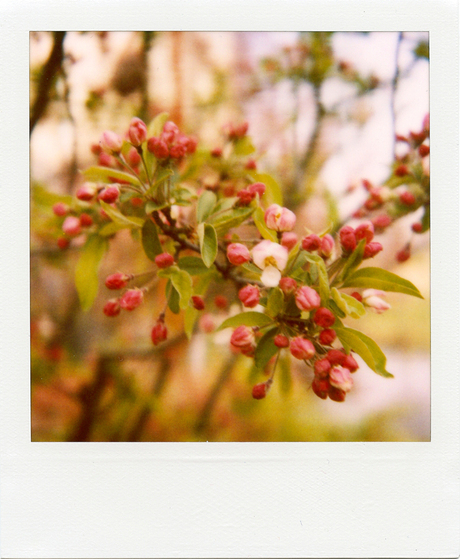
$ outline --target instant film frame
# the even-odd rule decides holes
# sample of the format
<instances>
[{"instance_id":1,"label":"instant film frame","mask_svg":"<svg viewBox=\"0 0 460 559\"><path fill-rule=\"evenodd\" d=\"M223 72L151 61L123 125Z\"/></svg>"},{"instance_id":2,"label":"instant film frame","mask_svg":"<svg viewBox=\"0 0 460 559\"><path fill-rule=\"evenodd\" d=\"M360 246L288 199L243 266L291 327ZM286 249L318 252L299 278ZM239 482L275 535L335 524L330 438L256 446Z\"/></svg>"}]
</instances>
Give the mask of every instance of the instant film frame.
<instances>
[{"instance_id":1,"label":"instant film frame","mask_svg":"<svg viewBox=\"0 0 460 559\"><path fill-rule=\"evenodd\" d=\"M343 2L329 2L131 2L49 2L40 6L31 1L2 7L2 123L2 244L4 256L1 276L4 296L1 349L2 364L1 499L1 557L454 557L459 555L459 521L458 236L458 9L456 2ZM430 443L202 443L112 444L30 443L29 345L28 116L28 51L30 30L142 29L147 27L160 30L422 30L430 32L431 67L432 191L432 439Z\"/></svg>"}]
</instances>

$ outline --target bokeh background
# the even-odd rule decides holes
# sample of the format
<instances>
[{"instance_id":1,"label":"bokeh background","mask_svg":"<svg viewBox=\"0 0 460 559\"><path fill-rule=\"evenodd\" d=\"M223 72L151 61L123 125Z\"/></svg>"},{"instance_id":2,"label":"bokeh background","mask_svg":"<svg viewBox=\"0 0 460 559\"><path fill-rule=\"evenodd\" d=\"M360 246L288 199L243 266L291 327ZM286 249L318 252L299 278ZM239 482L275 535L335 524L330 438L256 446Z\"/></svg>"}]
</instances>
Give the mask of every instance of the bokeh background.
<instances>
[{"instance_id":1,"label":"bokeh background","mask_svg":"<svg viewBox=\"0 0 460 559\"><path fill-rule=\"evenodd\" d=\"M182 333L181 316L168 316L169 341L154 349L149 337L152 321L164 304L163 294L154 291L139 310L114 320L103 316L102 308L109 295L102 282L106 275L118 270L137 274L148 269L148 260L128 232L117 234L100 269L101 283L98 298L89 313L81 312L73 280L79 245L64 253L57 248L52 227L53 217L49 193L73 194L82 181L78 171L96 162L90 148L107 128L121 133L135 114L147 121L163 110L188 134L195 134L208 149L222 146L222 129L227 123L247 121L256 150L257 170L272 174L283 187L286 205L296 210L299 234L307 227L319 233L330 223L344 223L365 198L362 178L379 185L388 176L395 150L394 135L418 131L429 108L428 35L424 33L110 32L38 32L30 34L31 296L31 439L37 441L430 441L430 286L429 233L413 236L410 226L421 217L413 214L397 221L379 239L386 249L375 258L375 263L413 282L425 298L421 300L398 294L387 294L392 308L383 315L368 314L355 325L377 341L385 353L394 379L382 379L362 364L354 379L356 384L344 403L318 400L309 389L310 375L293 364L291 375L279 374L267 399L255 402L250 395L254 380L249 359L229 353L227 333L208 334L198 331L190 343ZM400 265L394 255L410 240L412 257ZM307 44L309 55L300 57L298 46Z\"/></svg>"}]
</instances>

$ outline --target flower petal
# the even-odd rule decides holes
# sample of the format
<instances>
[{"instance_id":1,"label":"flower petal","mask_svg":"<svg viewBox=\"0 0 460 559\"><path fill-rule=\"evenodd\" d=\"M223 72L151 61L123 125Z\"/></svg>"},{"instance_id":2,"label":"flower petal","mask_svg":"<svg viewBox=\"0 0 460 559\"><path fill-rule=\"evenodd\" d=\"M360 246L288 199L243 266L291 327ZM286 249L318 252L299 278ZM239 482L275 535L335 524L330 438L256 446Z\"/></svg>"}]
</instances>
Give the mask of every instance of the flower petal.
<instances>
[{"instance_id":1,"label":"flower petal","mask_svg":"<svg viewBox=\"0 0 460 559\"><path fill-rule=\"evenodd\" d=\"M264 270L262 274L261 279L262 283L267 287L274 287L278 285L281 278L281 273L276 267L269 265Z\"/></svg>"}]
</instances>

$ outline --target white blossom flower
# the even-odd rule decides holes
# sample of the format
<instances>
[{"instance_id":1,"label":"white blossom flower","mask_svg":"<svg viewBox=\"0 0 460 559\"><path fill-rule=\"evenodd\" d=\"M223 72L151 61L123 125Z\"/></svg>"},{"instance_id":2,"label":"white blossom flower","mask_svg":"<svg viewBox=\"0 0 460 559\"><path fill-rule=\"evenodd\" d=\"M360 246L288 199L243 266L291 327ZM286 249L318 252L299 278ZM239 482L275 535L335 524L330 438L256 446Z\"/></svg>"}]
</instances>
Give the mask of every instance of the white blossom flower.
<instances>
[{"instance_id":1,"label":"white blossom flower","mask_svg":"<svg viewBox=\"0 0 460 559\"><path fill-rule=\"evenodd\" d=\"M278 285L281 278L281 272L285 269L288 258L288 250L281 245L268 240L264 240L257 245L252 250L252 255L254 264L263 270L261 278L262 283L268 287L274 287Z\"/></svg>"},{"instance_id":2,"label":"white blossom flower","mask_svg":"<svg viewBox=\"0 0 460 559\"><path fill-rule=\"evenodd\" d=\"M386 293L382 291L373 289L366 289L362 294L363 301L362 299L363 304L369 307L376 312L380 314L387 310L391 308L391 305L381 298L386 296Z\"/></svg>"}]
</instances>

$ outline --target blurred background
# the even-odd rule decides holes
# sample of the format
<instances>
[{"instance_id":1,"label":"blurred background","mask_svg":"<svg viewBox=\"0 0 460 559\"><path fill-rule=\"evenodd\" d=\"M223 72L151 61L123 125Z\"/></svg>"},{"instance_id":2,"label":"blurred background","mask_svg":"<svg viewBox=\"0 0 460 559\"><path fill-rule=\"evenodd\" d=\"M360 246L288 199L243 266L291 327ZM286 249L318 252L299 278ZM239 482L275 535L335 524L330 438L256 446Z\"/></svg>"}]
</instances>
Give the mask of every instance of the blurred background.
<instances>
[{"instance_id":1,"label":"blurred background","mask_svg":"<svg viewBox=\"0 0 460 559\"><path fill-rule=\"evenodd\" d=\"M106 128L122 134L134 115L148 121L163 110L186 133L198 136L201 149L222 147L222 128L231 123L249 122L249 133L257 149L254 157L258 172L274 175L284 190L285 204L299 216L296 231L302 235L306 227L318 233L333 222L335 228L346 222L355 223L351 217L366 197L363 178L378 186L388 177L398 148L393 137L419 131L429 108L428 33L134 32L34 32L30 34L31 308L31 436L33 441L430 441L430 273L429 232L414 236L410 225L421 218L416 213L397 220L378 239L386 248L372 262L415 283L425 299L390 293L386 298L393 307L383 315L369 315L348 323L375 339L385 353L394 379L381 378L360 362L354 386L344 403L320 400L310 391L311 375L293 362L291 375L281 368L268 397L258 402L251 398L251 386L256 382L249 358L228 351L229 333L206 333L199 329L189 343L183 332L181 315L168 315L169 341L154 349L149 338L152 322L165 304L161 290L150 292L145 304L134 312L115 319L106 317L101 310L110 294L102 282L112 272L142 273L149 266L143 251L127 230L117 234L100 269L100 290L92 310L82 313L74 284L74 272L79 250L78 243L65 253L56 246L52 207L55 194L73 194L83 181L78 171L97 163L91 149ZM399 264L394 255L410 241L412 258ZM210 304L218 323L225 316ZM231 285L227 295L234 297Z\"/></svg>"}]
</instances>

